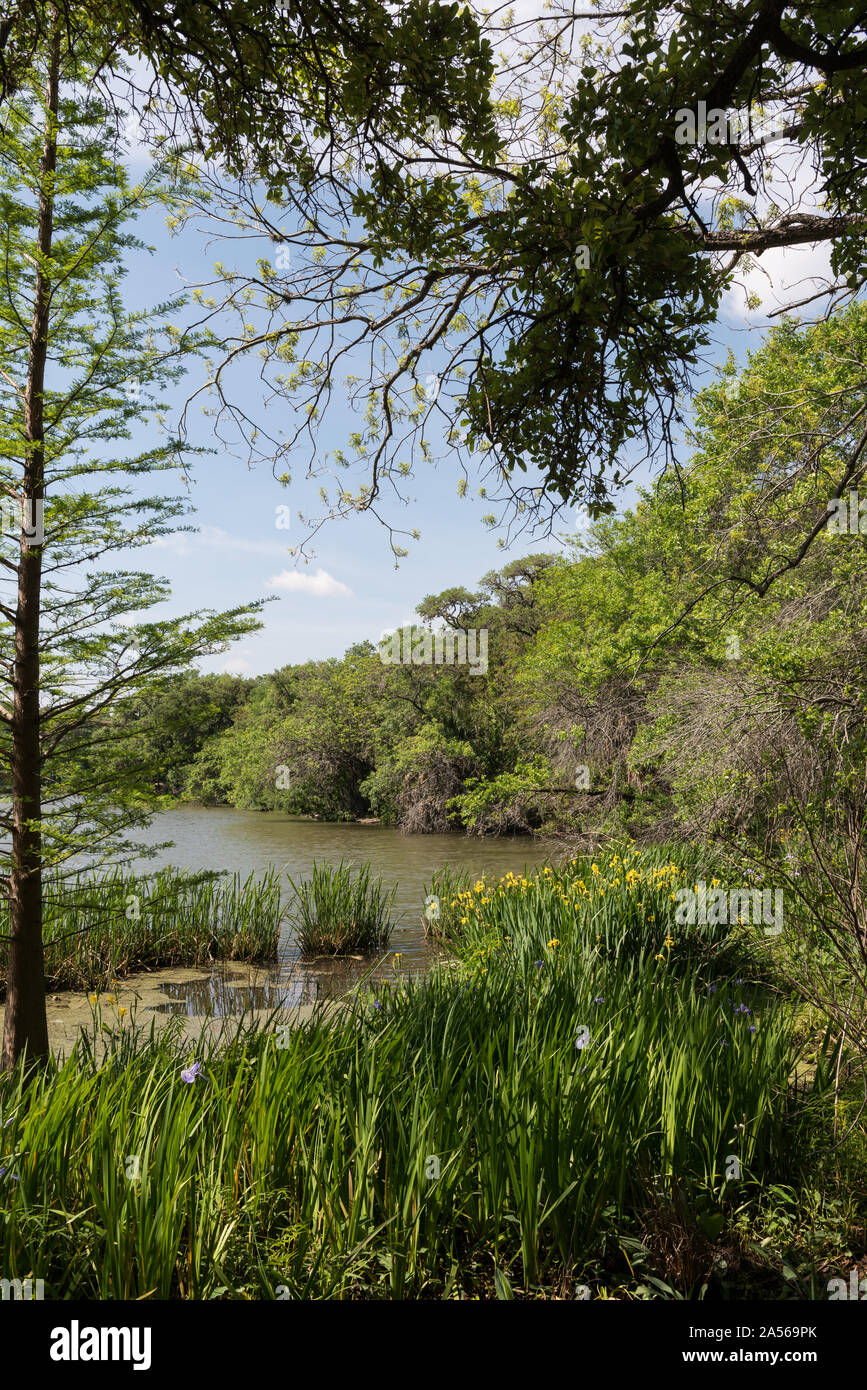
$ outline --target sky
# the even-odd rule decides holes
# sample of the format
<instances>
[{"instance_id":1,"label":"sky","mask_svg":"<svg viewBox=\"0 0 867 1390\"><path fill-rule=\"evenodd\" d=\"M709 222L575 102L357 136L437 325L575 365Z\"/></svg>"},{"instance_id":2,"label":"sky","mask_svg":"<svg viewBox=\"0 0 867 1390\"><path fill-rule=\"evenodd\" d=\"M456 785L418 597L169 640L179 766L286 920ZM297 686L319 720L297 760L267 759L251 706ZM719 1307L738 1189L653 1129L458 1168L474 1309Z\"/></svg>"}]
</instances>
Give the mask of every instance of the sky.
<instances>
[{"instance_id":1,"label":"sky","mask_svg":"<svg viewBox=\"0 0 867 1390\"><path fill-rule=\"evenodd\" d=\"M149 611L150 618L207 607L217 609L266 597L262 630L232 647L231 653L201 662L202 670L226 670L245 675L262 674L288 663L339 656L354 642L378 639L382 633L412 620L415 607L425 596L458 584L473 590L484 574L530 552L563 548L561 538L525 536L505 551L481 519L492 507L470 487L462 500L456 491L462 472L456 456L420 468L406 486L408 506L383 498L382 512L393 526L421 532L418 540L396 537L410 552L396 564L385 527L369 512L328 523L309 548L309 563L288 553L306 537L296 513L316 513L319 482L305 481L306 454L287 488L277 482L267 462L252 468L216 441L198 405L192 406L190 441L216 450L191 462L191 486L183 487L179 474L159 474L159 490L185 497L196 512L184 522L198 527L198 534L167 537L130 557L131 563L167 578L175 600ZM170 239L159 213L140 218L136 234L155 247L153 254L136 253L128 258L127 301L134 306L149 304L187 283L208 279L216 252L203 247L201 235L191 230ZM327 414L319 436L320 453L344 446L358 419L346 407ZM174 405L167 418L171 424L203 377L201 365L193 361L185 382L165 394ZM246 374L242 400L251 417L260 412L264 391L253 369ZM560 534L565 537L586 523L574 510L564 515ZM245 247L245 257L267 254L267 240L254 250ZM219 260L230 264L225 248L219 249ZM142 442L146 431L139 430L133 439Z\"/></svg>"},{"instance_id":2,"label":"sky","mask_svg":"<svg viewBox=\"0 0 867 1390\"><path fill-rule=\"evenodd\" d=\"M288 555L305 533L295 513L314 510L318 485L304 482L304 466L294 470L290 488L279 485L266 463L252 468L214 440L209 421L195 405L192 441L216 448L214 453L193 461L190 488L172 487L172 474L160 475L162 491L187 494L199 534L168 537L131 558L135 568L148 569L168 579L173 600L147 613L148 619L205 608L218 610L266 597L262 631L244 638L227 653L202 661L200 669L256 676L286 664L340 656L351 643L372 639L412 619L415 606L427 595L458 584L473 589L486 572L533 551L556 550L586 527L586 517L572 508L553 537L520 536L505 551L496 544L504 533L490 530L480 520L492 507L470 487L464 500L457 497L458 459L420 466L408 488L409 506L385 505L392 524L421 531L396 569L385 530L370 513L329 523L317 536L309 564ZM759 345L785 290L799 298L812 292L815 276L828 272L827 250L820 247L773 252L763 257L745 285L726 294L711 354L706 354L705 382L731 349L739 363ZM130 255L126 292L130 304L149 305L188 284L209 279L214 259L231 262L224 245L215 250L195 227L170 238L161 212L143 215L135 230L155 251ZM327 415L318 440L323 451L344 446L355 419L345 407ZM244 405L252 417L262 408L263 387L251 368L244 381ZM175 414L202 380L202 367L195 361L185 382L170 394ZM267 240L254 248L247 242L237 252L250 262L269 252ZM760 294L760 309L747 308L746 290ZM143 150L132 157L133 174L146 167ZM292 514L288 530L278 526L281 506ZM621 494L622 506L633 500L634 487ZM782 170L798 182L802 170Z\"/></svg>"}]
</instances>

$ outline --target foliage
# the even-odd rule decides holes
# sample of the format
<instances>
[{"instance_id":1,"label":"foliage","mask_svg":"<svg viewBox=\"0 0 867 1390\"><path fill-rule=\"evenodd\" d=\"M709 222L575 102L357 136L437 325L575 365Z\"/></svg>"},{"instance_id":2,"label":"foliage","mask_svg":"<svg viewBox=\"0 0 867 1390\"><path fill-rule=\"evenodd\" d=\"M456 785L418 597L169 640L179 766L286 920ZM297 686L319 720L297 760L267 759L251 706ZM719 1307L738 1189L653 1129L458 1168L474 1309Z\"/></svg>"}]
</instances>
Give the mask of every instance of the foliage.
<instances>
[{"instance_id":1,"label":"foliage","mask_svg":"<svg viewBox=\"0 0 867 1390\"><path fill-rule=\"evenodd\" d=\"M614 1284L642 1296L625 1257L652 1207L674 1194L695 1228L715 1232L694 1284L691 1269L665 1270L681 1298L716 1277L714 1243L751 1214L757 1222L773 1182L797 1183L801 1131L827 1092L821 1067L810 1098L790 1084L798 1051L780 999L735 976L733 959L681 941L668 953L660 939L671 919L629 928L619 944L593 952L599 907L584 897L573 910L574 868L507 889L520 903L507 940L494 900L479 905L476 927L461 946L462 962L423 981L359 995L340 1013L314 1018L289 1032L243 1026L223 1049L204 1039L189 1047L171 1030L149 1038L122 1020L113 1025L106 1059L88 1042L62 1065L54 1063L25 1101L17 1073L0 1082L0 1160L14 1175L0 1228L0 1258L9 1276L39 1275L52 1297L383 1297L542 1296L588 1281L600 1295ZM655 903L687 870L661 858L641 866ZM738 1181L726 1167L733 1152L742 1165ZM605 876L630 872L619 855ZM770 1297L786 1297L786 1280L779 1276ZM186 1084L180 1071L194 1060L199 1066ZM138 1156L136 1172L128 1174L124 1155Z\"/></svg>"},{"instance_id":2,"label":"foliage","mask_svg":"<svg viewBox=\"0 0 867 1390\"><path fill-rule=\"evenodd\" d=\"M83 870L70 877L46 880L44 930L46 988L50 991L62 989L107 989L113 981L135 971L179 965L202 966L216 959L259 961L276 958L282 913L279 883L274 875L222 878L217 874L188 874L167 867L151 875L135 875L116 868L96 874ZM0 988L5 994L8 915L0 910Z\"/></svg>"},{"instance_id":3,"label":"foliage","mask_svg":"<svg viewBox=\"0 0 867 1390\"><path fill-rule=\"evenodd\" d=\"M154 801L146 782L149 771L125 745L124 702L134 695L144 706L169 678L257 627L259 603L143 621L143 614L169 597L166 584L150 573L117 567L117 558L171 534L187 509L182 499L147 496L145 485L154 474L185 466L192 453L166 428L164 392L203 348L203 334L182 332L173 321L183 299L173 295L149 309L129 310L121 292L130 257L147 249L129 228L133 218L149 210L176 208L195 176L188 166L163 151L137 184L118 157L114 108L96 91L94 47L75 45L50 7L43 41L3 107L0 158L2 297L0 344L6 390L0 430L0 495L6 508L0 549L0 684L0 756L11 784L11 805L0 813L5 838L0 860L0 886L9 906L8 994L2 1064L9 1067L26 1045L35 1059L47 1055L43 984L41 875L85 851L96 864L133 847L127 835L145 822ZM136 425L152 424L152 437L136 447Z\"/></svg>"},{"instance_id":4,"label":"foliage","mask_svg":"<svg viewBox=\"0 0 867 1390\"><path fill-rule=\"evenodd\" d=\"M281 460L304 450L313 474L323 477L323 513L310 524L372 508L381 519L381 498L393 487L402 501L411 466L459 450L463 461L462 496L473 473L492 504L486 519L523 526L576 502L597 516L613 510L619 486L643 461L676 461L679 430L723 301L775 249L824 244L830 252L829 303L837 307L865 286L864 69L867 47L862 11L847 0L805 6L797 0L681 4L641 0L593 15L565 0L551 0L536 18L480 9L482 36L496 44L501 67L487 91L492 117L478 154L478 123L450 109L388 141L385 156L324 164L289 197L278 175L273 206L263 207L252 180L239 195L215 173L195 215L237 220L239 237L271 235L292 208L291 274L221 266L225 305L236 306L275 392L295 415ZM345 378L359 419L335 457L342 470L335 487L316 437ZM244 412L227 357L221 418L255 458L272 455L272 434ZM761 301L748 284L742 291L751 308ZM786 297L792 310L802 301L797 289ZM406 553L389 528L395 554Z\"/></svg>"},{"instance_id":5,"label":"foliage","mask_svg":"<svg viewBox=\"0 0 867 1390\"><path fill-rule=\"evenodd\" d=\"M293 894L289 909L289 917L302 953L307 956L344 955L352 953L370 953L387 946L392 926L391 916L396 888L385 890L381 879L372 880L369 863L355 869L341 860L337 866L313 863L310 877L297 884L290 876L289 881Z\"/></svg>"}]
</instances>

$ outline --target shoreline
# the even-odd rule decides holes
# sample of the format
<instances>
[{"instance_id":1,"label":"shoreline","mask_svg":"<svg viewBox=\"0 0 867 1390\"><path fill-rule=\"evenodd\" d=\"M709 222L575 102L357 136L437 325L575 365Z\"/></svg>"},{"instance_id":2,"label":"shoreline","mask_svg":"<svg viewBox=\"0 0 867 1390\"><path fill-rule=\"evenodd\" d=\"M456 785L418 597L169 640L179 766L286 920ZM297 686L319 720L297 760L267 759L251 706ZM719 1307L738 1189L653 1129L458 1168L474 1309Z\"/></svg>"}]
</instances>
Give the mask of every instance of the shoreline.
<instances>
[{"instance_id":1,"label":"shoreline","mask_svg":"<svg viewBox=\"0 0 867 1390\"><path fill-rule=\"evenodd\" d=\"M223 1031L235 1031L239 1021L263 1023L274 1018L277 1026L295 1027L311 1019L316 1013L334 1012L340 1000L321 997L313 1002L286 1003L282 1008L268 1007L240 1009L219 1013L187 1013L167 1007L173 1002L164 985L183 993L185 986L205 988L221 982L225 990L261 990L273 983L274 967L218 961L210 968L175 966L131 973L107 991L67 990L46 996L50 1049L56 1056L65 1057L71 1053L82 1031L94 1035L94 997L99 1001L96 1026L127 1029L148 1035L152 1021L158 1034L166 1029L172 1020L180 1019L185 1037L193 1044L204 1035L218 1042ZM0 1030L5 1016L5 1002L0 1002Z\"/></svg>"}]
</instances>

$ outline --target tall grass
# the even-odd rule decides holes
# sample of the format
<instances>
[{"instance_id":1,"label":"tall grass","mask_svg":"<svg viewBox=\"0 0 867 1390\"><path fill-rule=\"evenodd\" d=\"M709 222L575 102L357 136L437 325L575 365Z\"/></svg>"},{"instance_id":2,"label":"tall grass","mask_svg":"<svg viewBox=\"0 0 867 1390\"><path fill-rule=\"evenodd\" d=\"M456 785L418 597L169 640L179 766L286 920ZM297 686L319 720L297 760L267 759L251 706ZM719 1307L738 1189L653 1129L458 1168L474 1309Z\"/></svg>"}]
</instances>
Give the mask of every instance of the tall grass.
<instances>
[{"instance_id":1,"label":"tall grass","mask_svg":"<svg viewBox=\"0 0 867 1390\"><path fill-rule=\"evenodd\" d=\"M449 1297L460 1283L482 1292L497 1290L551 1288L596 1268L602 1240L640 1228L645 1212L673 1190L698 1220L727 1221L772 1176L788 1170L793 1119L827 1088L822 1064L810 1099L791 1085L797 1049L781 1000L750 989L707 942L684 942L680 951L643 923L629 952L614 944L593 898L567 910L554 871L496 897L482 891L462 928L459 967L354 1000L338 1017L317 1017L277 1040L273 1029L241 1026L227 1047L202 1040L194 1052L173 1031L136 1041L130 1028L117 1027L106 1059L89 1043L23 1090L19 1075L0 1080L0 1167L6 1167L0 1265L7 1277L43 1277L47 1295L67 1297L271 1297L282 1283L293 1297ZM202 1069L188 1085L180 1070L195 1057ZM737 1184L726 1175L732 1153L742 1166ZM138 1178L125 1175L128 1157L138 1157Z\"/></svg>"},{"instance_id":2,"label":"tall grass","mask_svg":"<svg viewBox=\"0 0 867 1390\"><path fill-rule=\"evenodd\" d=\"M65 879L48 879L45 886L44 931L47 987L53 990L95 988L137 969L182 965L201 965L212 959L259 961L276 957L282 911L279 880L276 874L224 877L190 874L169 867L144 877L117 869L96 875L83 871ZM5 991L8 942L0 939L0 991ZM8 907L0 907L0 935L8 935Z\"/></svg>"},{"instance_id":3,"label":"tall grass","mask_svg":"<svg viewBox=\"0 0 867 1390\"><path fill-rule=\"evenodd\" d=\"M396 888L385 890L380 879L372 880L369 863L356 870L341 860L337 866L314 863L310 878L297 884L289 877L293 898L289 911L302 953L306 955L342 955L353 952L369 953L386 946L391 935L391 917Z\"/></svg>"}]
</instances>

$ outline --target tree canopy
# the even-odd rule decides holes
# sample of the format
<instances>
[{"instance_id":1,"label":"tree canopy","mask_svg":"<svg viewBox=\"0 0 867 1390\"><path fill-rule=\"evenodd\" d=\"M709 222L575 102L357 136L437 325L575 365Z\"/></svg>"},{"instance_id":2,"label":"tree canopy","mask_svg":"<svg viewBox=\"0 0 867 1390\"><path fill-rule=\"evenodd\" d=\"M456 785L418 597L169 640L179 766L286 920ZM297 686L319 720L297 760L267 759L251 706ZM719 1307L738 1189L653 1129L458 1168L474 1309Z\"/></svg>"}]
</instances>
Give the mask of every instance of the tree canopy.
<instances>
[{"instance_id":1,"label":"tree canopy","mask_svg":"<svg viewBox=\"0 0 867 1390\"><path fill-rule=\"evenodd\" d=\"M344 470L326 491L323 518L376 507L391 488L400 496L411 466L457 450L467 470L481 468L494 503L489 522L548 519L566 502L578 502L596 516L612 508L620 484L643 461L676 462L689 397L726 290L772 249L828 243L832 271L820 312L853 297L865 281L864 70L867 46L862 5L785 3L780 0L659 5L642 0L597 14L554 0L537 26L495 14L479 20L499 59L489 90L496 138L450 111L398 139L397 127L380 129L374 157L347 140L344 159L310 160L310 175L281 196L282 180L261 163L241 192L214 176L213 198L247 236L255 232L282 246L280 267L261 261L255 274L221 266L205 293L237 312L242 326L214 380L224 421L243 436L253 455L273 459L278 470L306 455L311 474ZM289 428L286 442L233 404L229 365L248 351L260 354ZM361 417L345 446L323 460L318 431L344 384ZM262 202L262 179L274 200Z\"/></svg>"}]
</instances>

